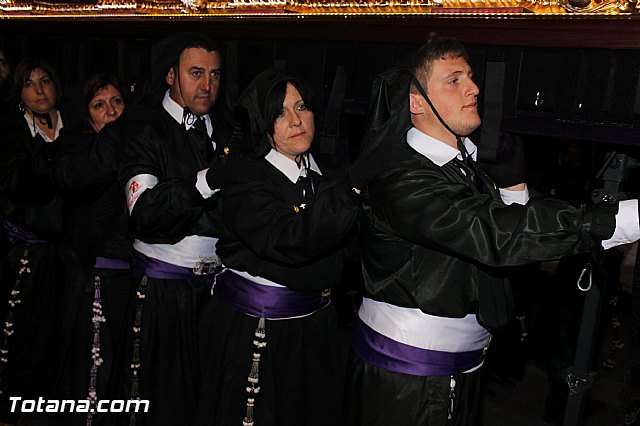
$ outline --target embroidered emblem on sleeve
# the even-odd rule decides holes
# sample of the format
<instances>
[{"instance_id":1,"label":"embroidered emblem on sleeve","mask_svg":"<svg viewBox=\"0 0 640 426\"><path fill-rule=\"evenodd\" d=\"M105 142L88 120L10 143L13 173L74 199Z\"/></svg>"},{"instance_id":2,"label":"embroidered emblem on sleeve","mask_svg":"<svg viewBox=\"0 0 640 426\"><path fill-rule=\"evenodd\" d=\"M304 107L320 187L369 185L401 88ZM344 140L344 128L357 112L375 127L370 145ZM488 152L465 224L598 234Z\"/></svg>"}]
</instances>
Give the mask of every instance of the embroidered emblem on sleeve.
<instances>
[{"instance_id":1,"label":"embroidered emblem on sleeve","mask_svg":"<svg viewBox=\"0 0 640 426\"><path fill-rule=\"evenodd\" d=\"M126 195L129 212L131 212L135 204L142 193L147 189L153 188L158 182L158 178L152 175L148 174L141 174L135 176L128 181L126 188Z\"/></svg>"}]
</instances>

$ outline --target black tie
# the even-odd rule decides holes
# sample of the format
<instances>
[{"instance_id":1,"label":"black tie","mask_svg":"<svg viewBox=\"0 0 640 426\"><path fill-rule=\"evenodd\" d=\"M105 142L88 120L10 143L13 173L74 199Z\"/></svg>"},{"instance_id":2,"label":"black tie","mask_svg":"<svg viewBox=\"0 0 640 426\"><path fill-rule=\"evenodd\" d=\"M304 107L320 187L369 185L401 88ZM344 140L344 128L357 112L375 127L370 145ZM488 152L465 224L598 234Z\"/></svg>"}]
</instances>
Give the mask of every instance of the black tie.
<instances>
[{"instance_id":1,"label":"black tie","mask_svg":"<svg viewBox=\"0 0 640 426\"><path fill-rule=\"evenodd\" d=\"M297 185L301 190L303 201L308 204L312 200L313 196L313 189L312 172L308 169L303 170L297 181Z\"/></svg>"},{"instance_id":2,"label":"black tie","mask_svg":"<svg viewBox=\"0 0 640 426\"><path fill-rule=\"evenodd\" d=\"M203 150L206 159L209 163L213 159L214 155L214 149L210 138L207 131L205 121L203 117L196 117L193 126L190 130L195 136L199 143L199 148Z\"/></svg>"},{"instance_id":3,"label":"black tie","mask_svg":"<svg viewBox=\"0 0 640 426\"><path fill-rule=\"evenodd\" d=\"M312 173L308 167L308 156L303 154L298 156L294 159L296 163L300 169L300 175L296 183L298 187L302 189L302 197L305 203L309 203L311 201L313 194L313 190Z\"/></svg>"},{"instance_id":4,"label":"black tie","mask_svg":"<svg viewBox=\"0 0 640 426\"><path fill-rule=\"evenodd\" d=\"M454 159L454 163L458 165L462 169L469 186L475 193L484 192L480 189L481 187L480 181L477 176L477 169L473 160L467 150L461 138L458 138L458 142L457 144L461 154L462 161Z\"/></svg>"},{"instance_id":5,"label":"black tie","mask_svg":"<svg viewBox=\"0 0 640 426\"><path fill-rule=\"evenodd\" d=\"M474 167L472 163L472 159L467 150L461 138L459 138L457 144L461 154L463 164L464 164L467 177L473 183L475 179Z\"/></svg>"}]
</instances>

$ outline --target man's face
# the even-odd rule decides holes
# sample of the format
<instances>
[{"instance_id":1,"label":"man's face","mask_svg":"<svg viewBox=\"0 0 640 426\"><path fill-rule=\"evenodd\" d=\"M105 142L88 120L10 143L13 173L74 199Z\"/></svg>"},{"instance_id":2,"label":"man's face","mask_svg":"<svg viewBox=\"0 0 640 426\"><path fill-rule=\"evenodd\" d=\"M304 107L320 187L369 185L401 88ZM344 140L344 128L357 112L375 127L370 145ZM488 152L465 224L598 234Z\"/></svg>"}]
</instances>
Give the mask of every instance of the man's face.
<instances>
[{"instance_id":1,"label":"man's face","mask_svg":"<svg viewBox=\"0 0 640 426\"><path fill-rule=\"evenodd\" d=\"M481 121L477 109L477 97L479 90L473 80L472 70L464 58L447 57L447 58L434 61L432 72L425 89L431 101L445 123L456 133L463 136L467 136L481 125ZM425 105L424 112L425 112L424 121L426 128L419 129L443 141L449 140L454 137L442 125L424 99L420 95L420 98Z\"/></svg>"},{"instance_id":2,"label":"man's face","mask_svg":"<svg viewBox=\"0 0 640 426\"><path fill-rule=\"evenodd\" d=\"M206 114L215 102L220 83L221 61L219 52L215 51L211 52L201 48L188 48L181 53L178 67L172 67L165 78L170 87L170 96L178 104L189 109L192 113L199 115Z\"/></svg>"}]
</instances>

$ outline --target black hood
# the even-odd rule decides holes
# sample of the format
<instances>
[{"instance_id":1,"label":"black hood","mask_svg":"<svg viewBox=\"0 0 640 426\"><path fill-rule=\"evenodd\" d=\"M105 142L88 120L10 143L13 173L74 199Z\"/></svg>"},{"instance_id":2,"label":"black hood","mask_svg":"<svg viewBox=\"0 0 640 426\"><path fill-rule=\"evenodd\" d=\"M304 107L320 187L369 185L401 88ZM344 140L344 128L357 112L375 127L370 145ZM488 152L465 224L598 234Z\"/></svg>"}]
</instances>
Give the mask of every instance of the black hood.
<instances>
[{"instance_id":1,"label":"black hood","mask_svg":"<svg viewBox=\"0 0 640 426\"><path fill-rule=\"evenodd\" d=\"M409 95L412 82L416 81L411 69L413 58L415 52L411 52L386 71L378 75L373 83L373 87L368 126L361 147L361 151L369 151L384 143L398 143L403 139L407 132L412 126L409 105Z\"/></svg>"},{"instance_id":2,"label":"black hood","mask_svg":"<svg viewBox=\"0 0 640 426\"><path fill-rule=\"evenodd\" d=\"M284 81L292 81L299 87L304 87L309 97L311 92L306 83L293 73L285 70L273 69L268 69L257 75L241 94L237 102L238 112L242 117L248 127L250 138L254 145L254 152L258 157L262 157L268 153L271 147L267 135L270 118L265 117L268 98L275 86ZM311 99L305 99L306 101L311 102Z\"/></svg>"}]
</instances>

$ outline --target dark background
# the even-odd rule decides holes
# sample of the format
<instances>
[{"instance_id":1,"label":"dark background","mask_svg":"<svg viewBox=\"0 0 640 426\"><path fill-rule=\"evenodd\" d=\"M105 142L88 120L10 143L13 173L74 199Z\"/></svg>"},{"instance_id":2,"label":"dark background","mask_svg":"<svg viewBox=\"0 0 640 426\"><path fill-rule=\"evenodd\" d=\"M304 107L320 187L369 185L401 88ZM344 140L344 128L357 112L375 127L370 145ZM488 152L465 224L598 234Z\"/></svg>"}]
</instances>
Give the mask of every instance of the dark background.
<instances>
[{"instance_id":1,"label":"dark background","mask_svg":"<svg viewBox=\"0 0 640 426\"><path fill-rule=\"evenodd\" d=\"M372 80L377 74L420 43L430 31L456 36L467 45L480 90L481 111L487 99L495 101L500 97L504 128L515 133L628 145L640 145L637 121L640 117L640 100L638 83L640 64L640 23L635 16L610 18L556 17L482 19L478 18L398 17L358 18L266 17L260 18L159 18L101 19L79 18L64 20L48 18L0 20L0 44L9 54L14 65L20 57L36 55L45 57L59 73L65 90L65 102L72 104L79 102L83 80L95 72L113 72L131 89L134 100L140 96L150 76L151 46L159 39L174 32L199 31L223 42L226 48L221 96L230 106L242 88L262 69L275 66L291 68L307 79L320 99L326 103L339 66L344 70L347 81L341 117L341 133L356 136L367 114ZM504 77L493 81L493 87L503 87L502 95L484 90L487 64L504 64Z\"/></svg>"}]
</instances>

